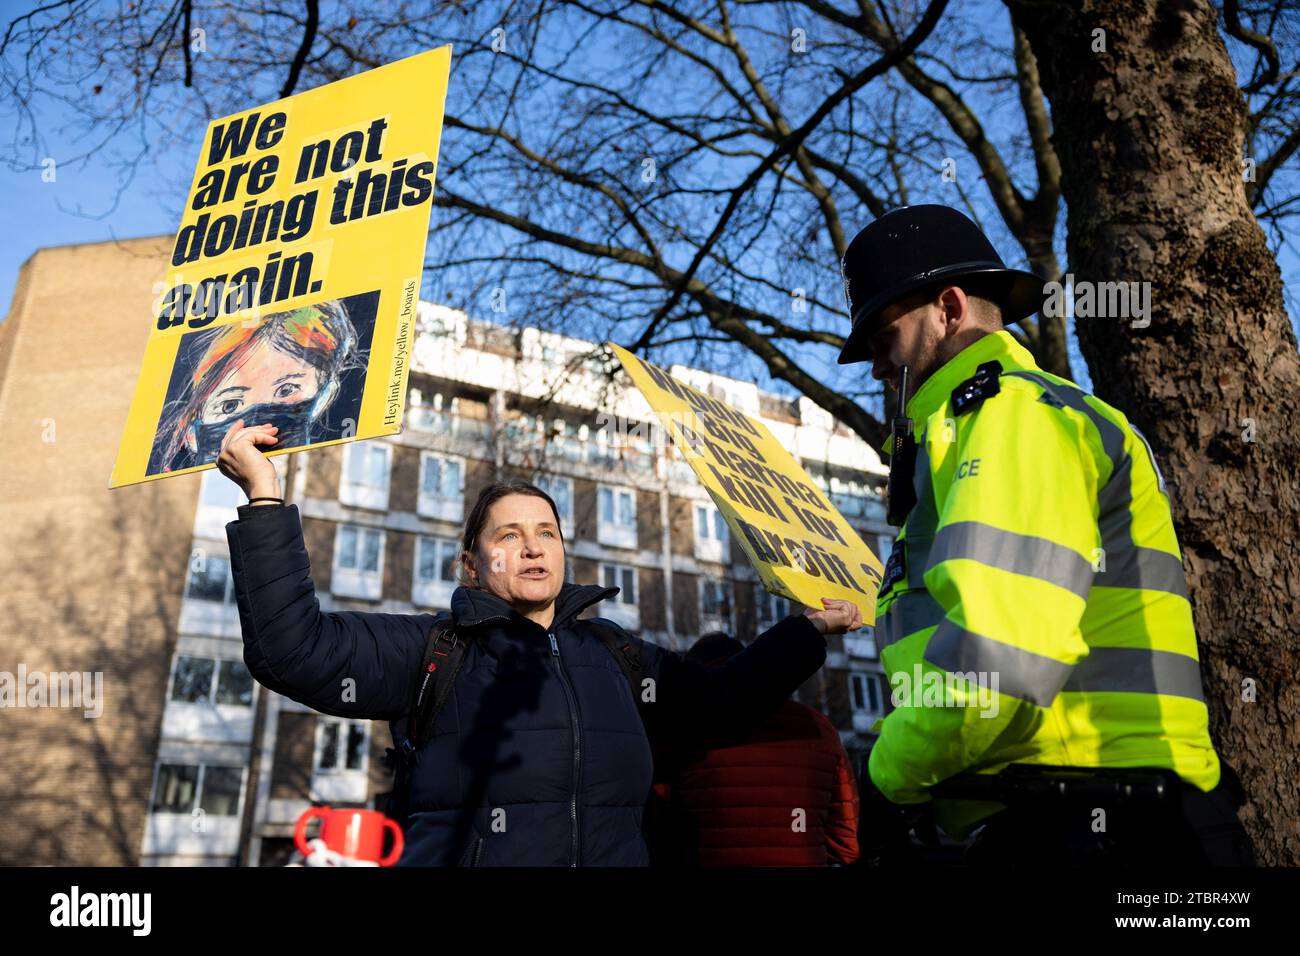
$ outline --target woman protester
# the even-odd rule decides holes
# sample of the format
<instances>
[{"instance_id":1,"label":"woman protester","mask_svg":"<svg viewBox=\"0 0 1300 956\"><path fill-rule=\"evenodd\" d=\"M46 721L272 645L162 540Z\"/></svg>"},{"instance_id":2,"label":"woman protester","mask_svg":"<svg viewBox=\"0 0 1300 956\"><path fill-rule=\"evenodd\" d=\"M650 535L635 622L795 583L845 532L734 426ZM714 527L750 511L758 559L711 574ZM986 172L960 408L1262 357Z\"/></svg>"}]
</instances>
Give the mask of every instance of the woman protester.
<instances>
[{"instance_id":1,"label":"woman protester","mask_svg":"<svg viewBox=\"0 0 1300 956\"><path fill-rule=\"evenodd\" d=\"M564 582L565 552L556 505L545 492L525 482L502 482L484 489L466 520L460 556L461 584L450 599L453 634L466 645L463 660L430 734L417 747L410 772L405 850L398 865L648 865L642 822L652 783L651 740L671 745L703 745L745 734L824 664L827 636L862 626L860 614L852 602L823 599L824 609L790 615L721 667L712 669L624 633L612 622L577 617L582 611L618 593L618 589ZM390 721L395 742L405 739L412 700L431 671L424 660L434 615L320 611L296 506L283 506L275 469L259 449L277 444L274 425L245 426L241 419L225 435L217 466L251 498L227 529L247 666L262 685L328 715ZM638 695L600 629L617 631L620 646L630 643L640 664Z\"/></svg>"}]
</instances>

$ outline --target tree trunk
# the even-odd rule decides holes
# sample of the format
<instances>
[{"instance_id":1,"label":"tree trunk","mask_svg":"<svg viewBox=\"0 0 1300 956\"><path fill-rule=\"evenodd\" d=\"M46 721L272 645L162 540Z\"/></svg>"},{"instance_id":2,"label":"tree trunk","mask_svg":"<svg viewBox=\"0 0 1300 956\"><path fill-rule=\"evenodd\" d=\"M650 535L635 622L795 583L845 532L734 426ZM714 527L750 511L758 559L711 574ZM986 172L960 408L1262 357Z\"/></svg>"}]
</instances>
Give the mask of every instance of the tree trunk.
<instances>
[{"instance_id":1,"label":"tree trunk","mask_svg":"<svg viewBox=\"0 0 1300 956\"><path fill-rule=\"evenodd\" d=\"M1150 325L1139 329L1128 318L1076 318L1078 335L1098 396L1120 408L1148 437L1165 472L1191 593L1213 734L1220 755L1239 771L1249 798L1240 815L1256 842L1261 863L1300 864L1300 553L1295 541L1300 524L1300 358L1284 305L1280 272L1247 201L1243 172L1245 104L1217 25L1217 12L1207 0L1007 0L1014 22L1028 34L1051 108L1068 214L1067 256L1076 282L1150 282Z\"/></svg>"}]
</instances>

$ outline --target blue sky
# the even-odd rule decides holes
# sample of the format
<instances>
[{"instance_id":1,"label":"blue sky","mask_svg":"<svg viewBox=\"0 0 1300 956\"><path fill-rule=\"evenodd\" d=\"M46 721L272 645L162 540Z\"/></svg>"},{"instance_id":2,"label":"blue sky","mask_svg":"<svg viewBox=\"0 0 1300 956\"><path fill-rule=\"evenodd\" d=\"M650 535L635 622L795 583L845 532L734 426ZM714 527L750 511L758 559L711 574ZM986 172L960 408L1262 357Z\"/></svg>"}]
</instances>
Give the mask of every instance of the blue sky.
<instances>
[{"instance_id":1,"label":"blue sky","mask_svg":"<svg viewBox=\"0 0 1300 956\"><path fill-rule=\"evenodd\" d=\"M155 188L137 181L124 189L120 202L113 202L119 187L113 172L94 162L56 167L56 183L43 182L40 171L18 171L0 167L0 187L5 193L6 227L0 237L0 300L7 315L20 266L38 248L171 233L177 228L185 195L185 185L178 190ZM195 156L178 157L178 176L187 181L192 172ZM77 145L69 143L66 147L70 153Z\"/></svg>"}]
</instances>

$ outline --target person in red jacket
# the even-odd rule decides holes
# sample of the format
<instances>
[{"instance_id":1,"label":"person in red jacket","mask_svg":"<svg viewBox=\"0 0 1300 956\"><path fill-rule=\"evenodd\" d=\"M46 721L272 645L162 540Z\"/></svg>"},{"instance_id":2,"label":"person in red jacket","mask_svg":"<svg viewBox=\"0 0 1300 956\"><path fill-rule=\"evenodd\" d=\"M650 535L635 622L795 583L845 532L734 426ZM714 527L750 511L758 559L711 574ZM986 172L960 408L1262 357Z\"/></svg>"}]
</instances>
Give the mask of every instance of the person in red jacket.
<instances>
[{"instance_id":1,"label":"person in red jacket","mask_svg":"<svg viewBox=\"0 0 1300 956\"><path fill-rule=\"evenodd\" d=\"M847 865L858 861L858 792L851 765L835 726L820 712L788 698L747 737L714 749L656 753L656 775L647 824L652 866L804 866ZM720 631L701 636L686 656L707 666L719 666L744 648L744 644Z\"/></svg>"}]
</instances>

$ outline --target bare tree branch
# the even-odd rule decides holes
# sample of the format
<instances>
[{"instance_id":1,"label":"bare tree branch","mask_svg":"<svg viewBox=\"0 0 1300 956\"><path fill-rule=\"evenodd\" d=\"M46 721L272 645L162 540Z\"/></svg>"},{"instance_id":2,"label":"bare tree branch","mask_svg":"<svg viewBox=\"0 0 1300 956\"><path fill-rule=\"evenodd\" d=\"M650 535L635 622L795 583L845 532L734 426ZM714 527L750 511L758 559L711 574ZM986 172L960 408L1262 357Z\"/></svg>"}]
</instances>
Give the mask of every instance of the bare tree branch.
<instances>
[{"instance_id":1,"label":"bare tree branch","mask_svg":"<svg viewBox=\"0 0 1300 956\"><path fill-rule=\"evenodd\" d=\"M692 263L685 273L685 281L690 282L709 248L716 242L741 199L771 166L796 147L839 103L859 90L871 79L907 58L934 28L947 4L947 0L931 0L918 25L904 42L896 45L884 56L859 72L822 103L800 127L783 137L776 149L746 177L745 181L733 191L732 196L709 237L701 246ZM647 342L659 319L671 310L685 290L685 285L678 285L666 303L651 320L630 350L635 351Z\"/></svg>"},{"instance_id":2,"label":"bare tree branch","mask_svg":"<svg viewBox=\"0 0 1300 956\"><path fill-rule=\"evenodd\" d=\"M1271 39L1243 25L1240 21L1238 0L1224 0L1223 6L1226 32L1233 37L1255 48L1267 64L1265 72L1254 82L1243 88L1243 92L1250 93L1256 92L1275 81L1280 70L1280 61L1276 47Z\"/></svg>"},{"instance_id":3,"label":"bare tree branch","mask_svg":"<svg viewBox=\"0 0 1300 956\"><path fill-rule=\"evenodd\" d=\"M290 65L289 73L280 92L282 98L291 95L298 83L302 68L311 50L319 24L319 17L318 0L306 0L307 14L307 19L303 38L294 59Z\"/></svg>"}]
</instances>

